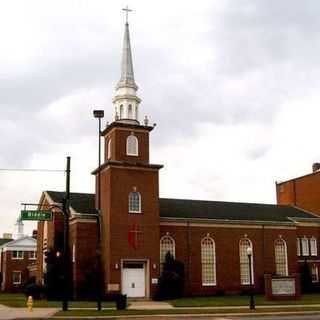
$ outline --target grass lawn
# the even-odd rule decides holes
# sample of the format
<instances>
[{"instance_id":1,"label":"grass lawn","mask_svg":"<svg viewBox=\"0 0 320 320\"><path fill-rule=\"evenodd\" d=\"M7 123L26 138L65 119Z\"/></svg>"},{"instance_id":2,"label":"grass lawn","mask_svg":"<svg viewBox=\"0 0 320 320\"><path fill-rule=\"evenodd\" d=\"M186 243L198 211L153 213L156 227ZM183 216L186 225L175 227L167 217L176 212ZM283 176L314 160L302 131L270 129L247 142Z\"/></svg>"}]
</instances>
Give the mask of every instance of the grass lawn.
<instances>
[{"instance_id":1,"label":"grass lawn","mask_svg":"<svg viewBox=\"0 0 320 320\"><path fill-rule=\"evenodd\" d=\"M100 316L118 316L141 315L163 315L186 314L207 314L240 313L245 313L254 314L265 313L286 312L313 312L317 313L320 312L320 307L296 308L293 307L289 308L278 308L276 309L268 308L263 309L263 308L252 311L248 309L225 309L221 308L212 310L213 309L183 309L155 310L125 310L121 311L113 310L104 310L100 312L93 310L73 310L66 312L61 311L54 315L56 316L62 317L64 316L72 318L79 316L85 316L89 317Z\"/></svg>"},{"instance_id":2,"label":"grass lawn","mask_svg":"<svg viewBox=\"0 0 320 320\"><path fill-rule=\"evenodd\" d=\"M0 293L0 304L5 305L11 307L26 307L26 297L22 294L14 294ZM62 302L60 301L34 300L34 308L41 307L56 307L60 308L62 306ZM96 307L96 302L92 301L71 301L73 302L69 302L69 307L72 308L92 308ZM111 307L115 307L115 303L113 302L103 302L102 305L104 308Z\"/></svg>"},{"instance_id":3,"label":"grass lawn","mask_svg":"<svg viewBox=\"0 0 320 320\"><path fill-rule=\"evenodd\" d=\"M234 306L244 306L248 305L249 297L247 296L214 296L210 297L200 297L184 298L173 300L167 301L175 307L201 307ZM307 294L302 296L300 300L276 301L269 301L262 295L255 295L256 305L278 305L285 304L289 305L302 304L310 305L311 304L320 304L320 294Z\"/></svg>"}]
</instances>

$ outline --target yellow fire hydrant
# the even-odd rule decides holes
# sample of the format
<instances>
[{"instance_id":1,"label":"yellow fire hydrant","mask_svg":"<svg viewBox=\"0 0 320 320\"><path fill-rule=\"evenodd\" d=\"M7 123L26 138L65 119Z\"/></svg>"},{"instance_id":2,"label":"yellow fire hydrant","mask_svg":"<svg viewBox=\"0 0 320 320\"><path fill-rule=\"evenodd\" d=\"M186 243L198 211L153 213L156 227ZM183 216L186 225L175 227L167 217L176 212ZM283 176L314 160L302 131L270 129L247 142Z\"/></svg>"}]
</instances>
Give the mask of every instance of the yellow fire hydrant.
<instances>
[{"instance_id":1,"label":"yellow fire hydrant","mask_svg":"<svg viewBox=\"0 0 320 320\"><path fill-rule=\"evenodd\" d=\"M31 312L33 311L33 300L32 296L29 296L27 300L27 304L26 304L28 308L28 311Z\"/></svg>"}]
</instances>

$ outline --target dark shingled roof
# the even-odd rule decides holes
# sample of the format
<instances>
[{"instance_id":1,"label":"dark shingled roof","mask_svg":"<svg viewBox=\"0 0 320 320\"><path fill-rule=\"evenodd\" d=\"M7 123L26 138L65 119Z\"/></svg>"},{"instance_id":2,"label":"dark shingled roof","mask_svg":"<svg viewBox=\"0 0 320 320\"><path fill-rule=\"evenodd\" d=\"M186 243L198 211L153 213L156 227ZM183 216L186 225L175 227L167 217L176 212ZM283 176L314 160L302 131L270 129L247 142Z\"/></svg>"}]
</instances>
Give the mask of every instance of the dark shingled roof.
<instances>
[{"instance_id":1,"label":"dark shingled roof","mask_svg":"<svg viewBox=\"0 0 320 320\"><path fill-rule=\"evenodd\" d=\"M213 201L178 199L174 199L160 198L160 217L165 218L200 219L224 220L237 221L250 221L273 222L293 222L288 218L313 219L317 217L304 211L294 207L283 205L266 204L248 203ZM70 193L71 206L76 212L84 214L95 214L95 202L94 194L80 193ZM54 191L46 191L54 202L61 203L65 193Z\"/></svg>"},{"instance_id":2,"label":"dark shingled roof","mask_svg":"<svg viewBox=\"0 0 320 320\"><path fill-rule=\"evenodd\" d=\"M11 241L13 241L13 239L0 238L0 246L1 246Z\"/></svg>"},{"instance_id":3,"label":"dark shingled roof","mask_svg":"<svg viewBox=\"0 0 320 320\"><path fill-rule=\"evenodd\" d=\"M95 208L95 198L94 194L84 193L70 193L70 204L73 209L78 213L87 214L94 214L96 213ZM50 191L46 191L53 201L57 203L62 203L62 200L65 196L65 192Z\"/></svg>"},{"instance_id":4,"label":"dark shingled roof","mask_svg":"<svg viewBox=\"0 0 320 320\"><path fill-rule=\"evenodd\" d=\"M160 201L160 213L161 217L174 218L181 218L229 220L264 221L288 222L291 221L288 217L303 218L317 218L314 216L304 211L290 206L282 205L248 203L212 201L193 200L173 199L168 199L162 198Z\"/></svg>"}]
</instances>

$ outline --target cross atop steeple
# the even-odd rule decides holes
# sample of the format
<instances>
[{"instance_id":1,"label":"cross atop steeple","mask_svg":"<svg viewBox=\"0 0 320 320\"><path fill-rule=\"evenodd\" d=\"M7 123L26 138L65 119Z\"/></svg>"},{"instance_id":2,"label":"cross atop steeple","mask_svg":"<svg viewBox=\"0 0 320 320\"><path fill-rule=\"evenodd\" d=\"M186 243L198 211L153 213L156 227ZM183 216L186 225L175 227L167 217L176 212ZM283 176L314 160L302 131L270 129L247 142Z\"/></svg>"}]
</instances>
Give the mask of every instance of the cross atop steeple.
<instances>
[{"instance_id":1,"label":"cross atop steeple","mask_svg":"<svg viewBox=\"0 0 320 320\"><path fill-rule=\"evenodd\" d=\"M128 22L128 13L133 11L131 10L133 9L129 9L127 5L126 7L121 9L124 11L125 11L126 17L126 25Z\"/></svg>"}]
</instances>

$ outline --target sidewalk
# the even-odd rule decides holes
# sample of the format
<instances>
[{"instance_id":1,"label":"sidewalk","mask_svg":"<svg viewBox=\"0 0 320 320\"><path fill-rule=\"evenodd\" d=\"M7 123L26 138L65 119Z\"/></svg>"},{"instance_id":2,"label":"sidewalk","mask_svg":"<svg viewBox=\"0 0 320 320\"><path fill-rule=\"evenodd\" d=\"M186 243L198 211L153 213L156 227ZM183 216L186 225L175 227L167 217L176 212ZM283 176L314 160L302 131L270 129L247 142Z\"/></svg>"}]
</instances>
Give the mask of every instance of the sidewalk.
<instances>
[{"instance_id":1,"label":"sidewalk","mask_svg":"<svg viewBox=\"0 0 320 320\"><path fill-rule=\"evenodd\" d=\"M48 318L52 316L57 312L61 309L55 308L36 308L31 312L28 311L27 308L13 308L2 305L0 305L0 319L3 320L19 319L38 318Z\"/></svg>"},{"instance_id":2,"label":"sidewalk","mask_svg":"<svg viewBox=\"0 0 320 320\"><path fill-rule=\"evenodd\" d=\"M218 306L196 307L174 307L170 304L166 302L150 301L130 301L129 304L128 310L174 310L172 309L179 310L212 310L227 309L231 309L248 310L248 306ZM256 306L256 309L272 309L289 308L287 309L294 308L319 308L320 312L320 304L291 304L289 305L283 304L279 305L260 305Z\"/></svg>"}]
</instances>

